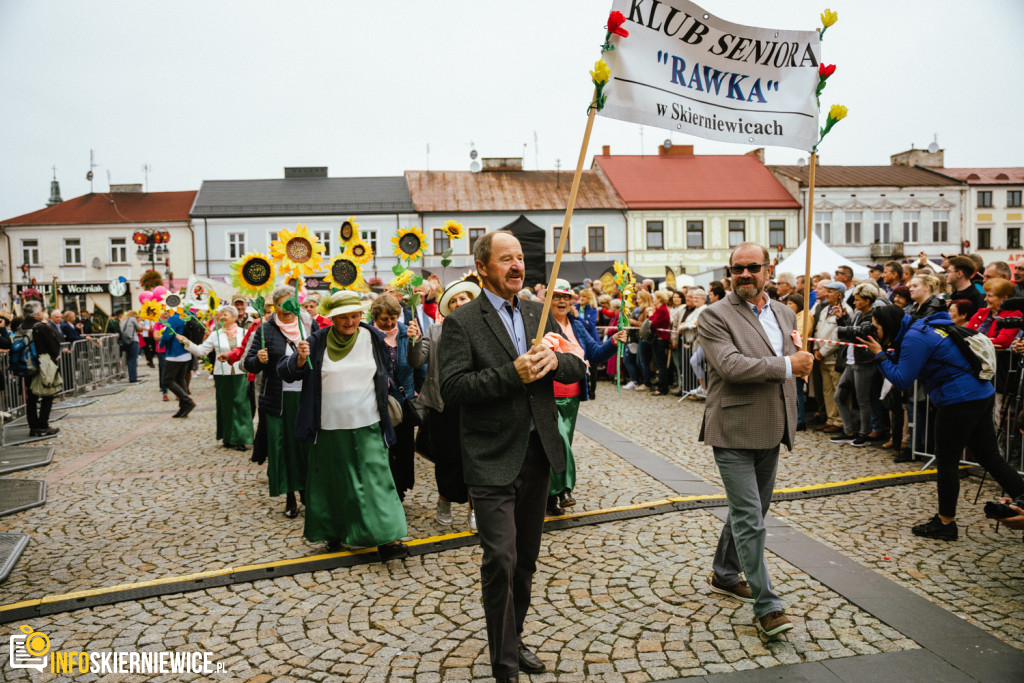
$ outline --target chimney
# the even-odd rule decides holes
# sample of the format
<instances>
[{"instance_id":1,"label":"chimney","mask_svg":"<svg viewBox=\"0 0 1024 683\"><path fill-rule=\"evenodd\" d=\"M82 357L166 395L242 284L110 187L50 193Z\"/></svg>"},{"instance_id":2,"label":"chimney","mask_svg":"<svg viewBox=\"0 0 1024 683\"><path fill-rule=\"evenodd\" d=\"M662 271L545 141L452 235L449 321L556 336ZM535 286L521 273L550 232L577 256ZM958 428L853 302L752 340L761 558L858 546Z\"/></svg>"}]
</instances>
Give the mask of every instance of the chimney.
<instances>
[{"instance_id":1,"label":"chimney","mask_svg":"<svg viewBox=\"0 0 1024 683\"><path fill-rule=\"evenodd\" d=\"M603 145L602 148L602 156L610 156L610 145Z\"/></svg>"},{"instance_id":2,"label":"chimney","mask_svg":"<svg viewBox=\"0 0 1024 683\"><path fill-rule=\"evenodd\" d=\"M328 178L328 167L284 167L284 179L319 178Z\"/></svg>"},{"instance_id":3,"label":"chimney","mask_svg":"<svg viewBox=\"0 0 1024 683\"><path fill-rule=\"evenodd\" d=\"M763 165L765 161L765 152L764 148L757 148L745 154L756 157Z\"/></svg>"},{"instance_id":4,"label":"chimney","mask_svg":"<svg viewBox=\"0 0 1024 683\"><path fill-rule=\"evenodd\" d=\"M944 168L944 150L939 149L934 145L936 149L933 151L929 149L914 149L913 147L909 150L895 154L890 157L892 166L920 166L930 168Z\"/></svg>"},{"instance_id":5,"label":"chimney","mask_svg":"<svg viewBox=\"0 0 1024 683\"><path fill-rule=\"evenodd\" d=\"M143 193L143 183L134 183L132 184L110 184L110 193Z\"/></svg>"},{"instance_id":6,"label":"chimney","mask_svg":"<svg viewBox=\"0 0 1024 683\"><path fill-rule=\"evenodd\" d=\"M672 145L668 148L663 144L658 146L658 150L659 156L694 156L694 145Z\"/></svg>"},{"instance_id":7,"label":"chimney","mask_svg":"<svg viewBox=\"0 0 1024 683\"><path fill-rule=\"evenodd\" d=\"M482 171L486 172L511 171L523 171L523 161L521 157L514 157L510 158L482 158Z\"/></svg>"}]
</instances>

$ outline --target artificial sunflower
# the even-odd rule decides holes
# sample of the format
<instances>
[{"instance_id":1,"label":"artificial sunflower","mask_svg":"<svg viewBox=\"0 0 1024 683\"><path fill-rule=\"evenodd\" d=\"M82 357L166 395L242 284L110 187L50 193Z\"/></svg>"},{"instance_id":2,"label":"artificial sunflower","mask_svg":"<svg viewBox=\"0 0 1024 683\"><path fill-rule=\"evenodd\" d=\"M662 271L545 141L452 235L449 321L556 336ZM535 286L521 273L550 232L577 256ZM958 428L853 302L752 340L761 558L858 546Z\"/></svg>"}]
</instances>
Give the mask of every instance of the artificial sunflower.
<instances>
[{"instance_id":1,"label":"artificial sunflower","mask_svg":"<svg viewBox=\"0 0 1024 683\"><path fill-rule=\"evenodd\" d=\"M364 265L372 259L374 254L372 247L357 233L347 244L344 254L360 265Z\"/></svg>"},{"instance_id":2,"label":"artificial sunflower","mask_svg":"<svg viewBox=\"0 0 1024 683\"><path fill-rule=\"evenodd\" d=\"M451 240L460 239L465 236L465 230L461 223L454 220L448 220L443 227L443 229Z\"/></svg>"},{"instance_id":3,"label":"artificial sunflower","mask_svg":"<svg viewBox=\"0 0 1024 683\"><path fill-rule=\"evenodd\" d=\"M406 228L400 228L396 236L392 237L391 241L395 246L394 255L411 261L418 260L425 255L428 247L427 240L425 235L417 226L413 226Z\"/></svg>"},{"instance_id":4,"label":"artificial sunflower","mask_svg":"<svg viewBox=\"0 0 1024 683\"><path fill-rule=\"evenodd\" d=\"M138 316L144 320L153 321L158 320L163 309L163 305L158 301L154 301L150 300L142 304Z\"/></svg>"},{"instance_id":5,"label":"artificial sunflower","mask_svg":"<svg viewBox=\"0 0 1024 683\"><path fill-rule=\"evenodd\" d=\"M361 269L361 264L347 251L332 258L327 267L328 274L322 280L340 289L356 291L361 290L365 284Z\"/></svg>"},{"instance_id":6,"label":"artificial sunflower","mask_svg":"<svg viewBox=\"0 0 1024 683\"><path fill-rule=\"evenodd\" d=\"M253 298L268 295L274 287L275 269L270 257L258 252L252 252L231 264L232 276L232 283L236 290L243 295Z\"/></svg>"},{"instance_id":7,"label":"artificial sunflower","mask_svg":"<svg viewBox=\"0 0 1024 683\"><path fill-rule=\"evenodd\" d=\"M302 224L298 224L294 232L285 229L279 230L279 238L271 243L270 248L272 258L282 274L296 276L309 276L323 269L323 253L326 247Z\"/></svg>"},{"instance_id":8,"label":"artificial sunflower","mask_svg":"<svg viewBox=\"0 0 1024 683\"><path fill-rule=\"evenodd\" d=\"M413 274L411 270L407 269L390 280L389 287L393 289L399 289L411 283L412 276Z\"/></svg>"},{"instance_id":9,"label":"artificial sunflower","mask_svg":"<svg viewBox=\"0 0 1024 683\"><path fill-rule=\"evenodd\" d=\"M354 238L359 238L359 224L355 222L354 217L351 217L343 223L339 231L341 244L346 244Z\"/></svg>"}]
</instances>

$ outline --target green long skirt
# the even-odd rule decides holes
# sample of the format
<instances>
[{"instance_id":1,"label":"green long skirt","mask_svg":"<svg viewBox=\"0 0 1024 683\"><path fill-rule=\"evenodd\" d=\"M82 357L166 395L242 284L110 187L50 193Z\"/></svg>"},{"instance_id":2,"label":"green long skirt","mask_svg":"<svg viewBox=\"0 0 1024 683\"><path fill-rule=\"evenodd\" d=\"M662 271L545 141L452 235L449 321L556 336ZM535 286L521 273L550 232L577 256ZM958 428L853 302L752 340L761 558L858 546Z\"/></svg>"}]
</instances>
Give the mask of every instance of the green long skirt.
<instances>
[{"instance_id":1,"label":"green long skirt","mask_svg":"<svg viewBox=\"0 0 1024 683\"><path fill-rule=\"evenodd\" d=\"M389 454L377 423L353 430L320 430L316 443L310 446L308 478L304 495L305 511L304 537L311 542L339 541L349 546L362 547L379 546L403 538L407 533L404 509L397 493L389 465Z\"/></svg>"},{"instance_id":2,"label":"green long skirt","mask_svg":"<svg viewBox=\"0 0 1024 683\"><path fill-rule=\"evenodd\" d=\"M565 491L573 491L576 481L576 469L572 446L573 439L580 402L579 397L571 397L567 398L556 398L556 405L558 413L558 421L559 433L562 438L566 454L566 468L564 473L558 474L552 471L550 477L550 484L549 495L553 496Z\"/></svg>"},{"instance_id":3,"label":"green long skirt","mask_svg":"<svg viewBox=\"0 0 1024 683\"><path fill-rule=\"evenodd\" d=\"M249 445L253 443L254 432L252 416L248 396L248 383L247 374L235 375L214 376L216 412L216 438L228 445Z\"/></svg>"},{"instance_id":4,"label":"green long skirt","mask_svg":"<svg viewBox=\"0 0 1024 683\"><path fill-rule=\"evenodd\" d=\"M310 445L295 440L294 427L300 404L301 392L282 392L282 416L262 414L266 423L267 445L267 462L270 496L274 497L293 491L304 491L307 477L308 449Z\"/></svg>"}]
</instances>

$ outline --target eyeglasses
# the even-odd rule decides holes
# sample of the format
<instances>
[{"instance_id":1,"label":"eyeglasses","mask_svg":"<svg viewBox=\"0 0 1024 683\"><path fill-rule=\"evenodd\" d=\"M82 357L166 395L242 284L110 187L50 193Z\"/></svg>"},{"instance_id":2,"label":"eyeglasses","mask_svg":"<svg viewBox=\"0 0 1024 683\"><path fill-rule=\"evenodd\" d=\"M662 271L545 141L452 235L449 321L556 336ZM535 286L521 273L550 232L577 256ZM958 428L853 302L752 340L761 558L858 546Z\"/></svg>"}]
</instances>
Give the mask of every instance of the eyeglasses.
<instances>
[{"instance_id":1,"label":"eyeglasses","mask_svg":"<svg viewBox=\"0 0 1024 683\"><path fill-rule=\"evenodd\" d=\"M730 272L734 275L741 275L746 270L751 274L756 274L761 271L762 267L769 266L771 263L755 263L753 264L738 264L729 266Z\"/></svg>"}]
</instances>

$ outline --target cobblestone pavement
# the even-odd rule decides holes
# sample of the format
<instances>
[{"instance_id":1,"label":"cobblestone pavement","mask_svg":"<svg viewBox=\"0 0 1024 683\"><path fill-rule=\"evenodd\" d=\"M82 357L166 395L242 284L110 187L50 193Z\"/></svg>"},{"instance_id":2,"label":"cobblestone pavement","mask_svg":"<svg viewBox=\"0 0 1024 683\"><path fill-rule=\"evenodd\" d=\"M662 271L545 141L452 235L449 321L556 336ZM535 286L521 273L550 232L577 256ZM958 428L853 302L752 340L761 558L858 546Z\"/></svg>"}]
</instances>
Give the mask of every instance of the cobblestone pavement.
<instances>
[{"instance_id":1,"label":"cobblestone pavement","mask_svg":"<svg viewBox=\"0 0 1024 683\"><path fill-rule=\"evenodd\" d=\"M153 381L69 411L51 465L15 474L51 480L47 505L0 518L0 530L27 531L34 540L0 590L0 604L41 596L243 564L313 555L323 548L301 540L302 519L288 520L280 514L284 501L266 497L266 472L248 462L249 455L221 448L214 440L212 381L199 376L192 388L202 404L186 421L168 419L175 405L162 403ZM755 634L750 607L710 593L705 582L721 521L700 509L545 533L525 638L550 668L532 681L648 681L915 649L917 644L770 552L771 576L796 626L781 642L765 643ZM31 626L48 634L55 650L205 650L229 668L222 680L450 680L488 678L486 636L479 594L479 547L465 547L383 564L377 563L109 605L33 619ZM946 545L914 538L907 529L934 506L934 484L919 484L835 497L774 504L773 512L805 532L1019 646L1022 578L1017 536L993 529L966 503L961 510L962 541ZM696 442L702 405L628 392L617 395L602 383L597 401L584 403L583 412L713 483L719 480L709 449ZM576 435L579 511L671 498L672 490L580 433ZM781 460L779 485L821 482L916 468L895 465L879 450L832 446L817 435L800 435L796 451ZM411 536L424 537L465 530L465 506L455 506L456 524L444 527L435 521L432 464L417 458L417 486L405 502ZM3 669L10 680L28 680L28 673ZM172 678L119 676L117 680L183 680ZM7 638L0 638L0 663L7 660ZM32 680L61 680L58 676L32 674ZM973 497L976 479L962 493Z\"/></svg>"}]
</instances>

